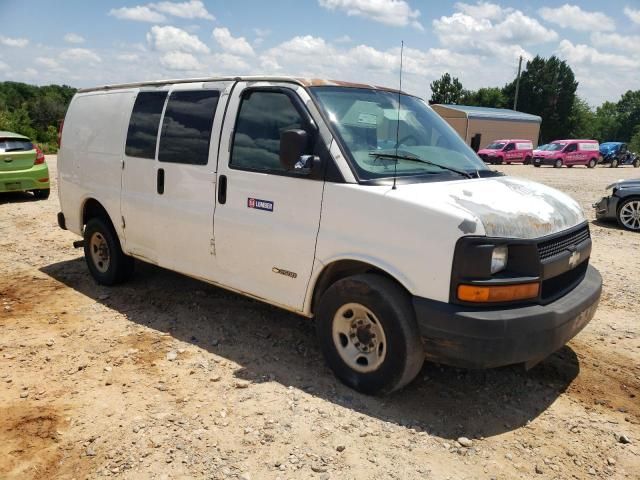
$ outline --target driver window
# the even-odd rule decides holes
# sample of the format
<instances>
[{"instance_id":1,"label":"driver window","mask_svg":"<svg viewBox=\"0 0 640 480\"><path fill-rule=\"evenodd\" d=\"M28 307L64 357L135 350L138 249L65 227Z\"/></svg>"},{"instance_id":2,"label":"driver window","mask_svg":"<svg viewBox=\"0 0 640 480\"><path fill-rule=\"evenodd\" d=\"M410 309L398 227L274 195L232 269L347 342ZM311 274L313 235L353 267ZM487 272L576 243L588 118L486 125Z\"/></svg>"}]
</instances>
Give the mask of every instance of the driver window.
<instances>
[{"instance_id":1,"label":"driver window","mask_svg":"<svg viewBox=\"0 0 640 480\"><path fill-rule=\"evenodd\" d=\"M577 151L577 144L571 144L566 148L565 152L568 152L566 153Z\"/></svg>"},{"instance_id":2,"label":"driver window","mask_svg":"<svg viewBox=\"0 0 640 480\"><path fill-rule=\"evenodd\" d=\"M230 166L242 169L274 171L286 171L280 163L279 155L280 151L280 136L283 131L291 129L305 129L303 119L293 104L289 96L282 92L253 90L248 91L243 95L234 131L230 161Z\"/></svg>"},{"instance_id":3,"label":"driver window","mask_svg":"<svg viewBox=\"0 0 640 480\"><path fill-rule=\"evenodd\" d=\"M505 149L503 150L508 151L514 150L515 146L514 143L509 143L505 148Z\"/></svg>"}]
</instances>

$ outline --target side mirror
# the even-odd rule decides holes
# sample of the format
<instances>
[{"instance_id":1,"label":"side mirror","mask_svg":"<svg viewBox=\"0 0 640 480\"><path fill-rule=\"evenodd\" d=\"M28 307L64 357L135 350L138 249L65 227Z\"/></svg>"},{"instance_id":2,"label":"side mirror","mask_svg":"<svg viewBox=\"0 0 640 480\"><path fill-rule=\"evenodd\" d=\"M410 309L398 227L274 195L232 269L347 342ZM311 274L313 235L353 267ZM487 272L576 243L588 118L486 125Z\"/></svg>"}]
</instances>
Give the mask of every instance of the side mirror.
<instances>
[{"instance_id":1,"label":"side mirror","mask_svg":"<svg viewBox=\"0 0 640 480\"><path fill-rule=\"evenodd\" d=\"M309 137L306 131L299 129L292 129L281 132L280 145L280 150L279 157L281 166L287 170L294 170L301 157L307 149Z\"/></svg>"}]
</instances>

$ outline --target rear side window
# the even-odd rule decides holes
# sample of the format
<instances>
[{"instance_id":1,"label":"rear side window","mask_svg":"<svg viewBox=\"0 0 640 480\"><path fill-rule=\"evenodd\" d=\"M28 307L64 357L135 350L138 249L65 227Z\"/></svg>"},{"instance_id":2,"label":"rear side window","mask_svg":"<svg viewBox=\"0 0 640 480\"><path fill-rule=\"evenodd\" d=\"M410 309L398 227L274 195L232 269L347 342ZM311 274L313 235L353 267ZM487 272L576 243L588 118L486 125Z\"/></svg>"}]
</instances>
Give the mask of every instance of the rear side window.
<instances>
[{"instance_id":1,"label":"rear side window","mask_svg":"<svg viewBox=\"0 0 640 480\"><path fill-rule=\"evenodd\" d=\"M169 98L163 121L158 156L159 161L177 163L207 165L212 126L220 92L209 90L201 90L199 91L177 91L172 93Z\"/></svg>"},{"instance_id":2,"label":"rear side window","mask_svg":"<svg viewBox=\"0 0 640 480\"><path fill-rule=\"evenodd\" d=\"M236 124L230 163L232 167L254 170L285 171L279 161L280 145L280 136L283 131L291 129L305 129L303 119L293 104L289 96L281 92L265 91L251 91L243 96Z\"/></svg>"},{"instance_id":3,"label":"rear side window","mask_svg":"<svg viewBox=\"0 0 640 480\"><path fill-rule=\"evenodd\" d=\"M27 139L13 138L0 138L0 152L4 152L9 153L9 152L28 151L32 150L34 147L31 141Z\"/></svg>"},{"instance_id":4,"label":"rear side window","mask_svg":"<svg viewBox=\"0 0 640 480\"><path fill-rule=\"evenodd\" d=\"M141 158L154 159L155 155L156 142L162 111L167 94L167 92L140 92L136 99L131 116L126 140L125 153L128 156Z\"/></svg>"}]
</instances>

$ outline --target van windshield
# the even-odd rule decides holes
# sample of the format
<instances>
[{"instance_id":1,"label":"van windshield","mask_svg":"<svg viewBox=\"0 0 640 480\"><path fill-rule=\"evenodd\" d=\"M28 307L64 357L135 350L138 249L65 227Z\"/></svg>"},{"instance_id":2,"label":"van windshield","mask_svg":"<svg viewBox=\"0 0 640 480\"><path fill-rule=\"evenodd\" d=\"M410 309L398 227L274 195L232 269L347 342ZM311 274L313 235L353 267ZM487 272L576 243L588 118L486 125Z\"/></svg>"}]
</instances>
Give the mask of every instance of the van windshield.
<instances>
[{"instance_id":1,"label":"van windshield","mask_svg":"<svg viewBox=\"0 0 640 480\"><path fill-rule=\"evenodd\" d=\"M457 179L463 176L478 176L485 172L493 173L444 120L421 100L412 96L387 91L362 88L324 86L310 88L348 153L359 179L366 181L385 178L429 175L453 176Z\"/></svg>"},{"instance_id":2,"label":"van windshield","mask_svg":"<svg viewBox=\"0 0 640 480\"><path fill-rule=\"evenodd\" d=\"M501 150L506 144L507 143L501 142L494 142L487 146L485 149L494 150Z\"/></svg>"},{"instance_id":3,"label":"van windshield","mask_svg":"<svg viewBox=\"0 0 640 480\"><path fill-rule=\"evenodd\" d=\"M558 151L563 149L567 144L565 143L552 143L548 146L547 150L552 151Z\"/></svg>"}]
</instances>

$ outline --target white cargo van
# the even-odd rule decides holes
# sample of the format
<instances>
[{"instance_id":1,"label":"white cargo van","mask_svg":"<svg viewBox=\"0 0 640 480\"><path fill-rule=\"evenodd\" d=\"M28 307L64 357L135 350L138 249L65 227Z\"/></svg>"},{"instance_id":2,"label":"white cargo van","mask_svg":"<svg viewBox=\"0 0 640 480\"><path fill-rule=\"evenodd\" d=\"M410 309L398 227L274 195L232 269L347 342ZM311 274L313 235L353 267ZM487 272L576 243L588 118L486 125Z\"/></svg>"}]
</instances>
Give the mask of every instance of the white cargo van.
<instances>
[{"instance_id":1,"label":"white cargo van","mask_svg":"<svg viewBox=\"0 0 640 480\"><path fill-rule=\"evenodd\" d=\"M365 393L387 393L406 385L417 375L425 359L459 366L484 368L517 363L532 365L563 346L592 319L601 293L601 276L589 263L591 243L588 225L579 205L566 195L542 185L502 175L489 169L448 125L419 98L385 88L328 81L267 77L193 79L108 86L78 91L71 103L63 127L59 157L60 226L84 237L84 251L89 270L98 283L109 285L124 281L132 274L134 259L150 262L315 319L321 350L339 379Z\"/></svg>"}]
</instances>

